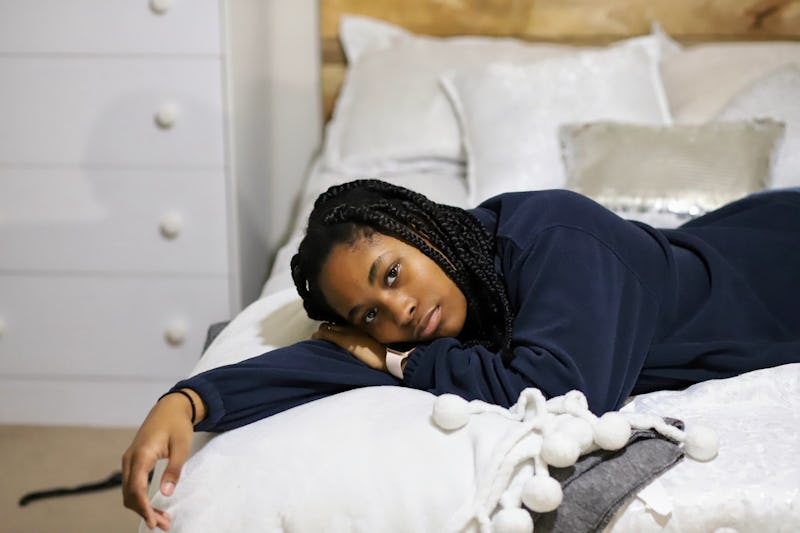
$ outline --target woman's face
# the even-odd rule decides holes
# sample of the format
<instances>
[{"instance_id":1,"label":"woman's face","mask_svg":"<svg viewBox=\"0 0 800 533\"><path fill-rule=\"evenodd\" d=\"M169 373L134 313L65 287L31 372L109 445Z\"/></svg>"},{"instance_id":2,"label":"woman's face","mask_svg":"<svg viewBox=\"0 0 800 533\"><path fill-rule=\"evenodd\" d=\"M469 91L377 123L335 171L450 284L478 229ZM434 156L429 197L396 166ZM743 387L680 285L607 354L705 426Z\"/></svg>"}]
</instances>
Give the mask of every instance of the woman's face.
<instances>
[{"instance_id":1,"label":"woman's face","mask_svg":"<svg viewBox=\"0 0 800 533\"><path fill-rule=\"evenodd\" d=\"M398 239L377 232L368 237L362 237L353 244L342 243L334 246L322 268L319 279L320 288L328 303L336 312L383 344L428 341L435 338L458 335L464 325L467 309L466 299L458 287L437 264L416 248Z\"/></svg>"}]
</instances>

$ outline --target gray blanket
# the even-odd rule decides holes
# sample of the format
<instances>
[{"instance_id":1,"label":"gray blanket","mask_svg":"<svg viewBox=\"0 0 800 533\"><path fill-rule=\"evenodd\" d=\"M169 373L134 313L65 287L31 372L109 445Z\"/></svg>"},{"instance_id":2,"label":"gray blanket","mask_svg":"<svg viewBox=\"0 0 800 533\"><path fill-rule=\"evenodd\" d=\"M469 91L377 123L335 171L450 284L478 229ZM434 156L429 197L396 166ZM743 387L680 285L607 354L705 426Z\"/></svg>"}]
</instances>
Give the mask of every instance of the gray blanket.
<instances>
[{"instance_id":1,"label":"gray blanket","mask_svg":"<svg viewBox=\"0 0 800 533\"><path fill-rule=\"evenodd\" d=\"M634 430L627 446L617 451L600 450L582 457L574 466L566 468L550 468L550 475L561 483L564 498L560 506L552 512L540 514L532 513L536 531L576 533L601 531L610 522L617 510L621 507L641 489L662 473L679 462L683 457L683 452L676 442L663 436L652 430ZM669 423L683 430L682 421L666 419Z\"/></svg>"}]
</instances>

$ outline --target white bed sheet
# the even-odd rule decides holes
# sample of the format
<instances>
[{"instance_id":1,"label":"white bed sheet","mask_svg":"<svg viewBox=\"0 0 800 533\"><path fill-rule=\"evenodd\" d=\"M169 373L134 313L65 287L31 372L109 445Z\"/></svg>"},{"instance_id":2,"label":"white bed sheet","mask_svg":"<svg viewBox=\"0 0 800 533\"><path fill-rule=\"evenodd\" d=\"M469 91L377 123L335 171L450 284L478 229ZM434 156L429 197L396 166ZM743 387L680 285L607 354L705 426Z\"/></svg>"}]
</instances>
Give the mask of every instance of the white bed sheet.
<instances>
[{"instance_id":1,"label":"white bed sheet","mask_svg":"<svg viewBox=\"0 0 800 533\"><path fill-rule=\"evenodd\" d=\"M729 379L699 383L683 391L660 391L636 397L623 409L675 417L684 421L687 425L703 424L715 429L720 439L720 454L712 461L705 463L685 460L666 472L619 513L609 529L614 532L671 532L690 533L713 532L800 532L800 370L800 363L751 372Z\"/></svg>"}]
</instances>

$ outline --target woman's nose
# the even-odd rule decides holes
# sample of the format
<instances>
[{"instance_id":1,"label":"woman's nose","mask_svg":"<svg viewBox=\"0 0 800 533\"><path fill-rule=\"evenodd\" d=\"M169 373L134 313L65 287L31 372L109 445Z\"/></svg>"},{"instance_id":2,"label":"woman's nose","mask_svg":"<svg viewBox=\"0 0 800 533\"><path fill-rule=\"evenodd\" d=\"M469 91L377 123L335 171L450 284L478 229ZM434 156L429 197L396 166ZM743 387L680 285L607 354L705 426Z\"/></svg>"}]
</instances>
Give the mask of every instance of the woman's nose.
<instances>
[{"instance_id":1,"label":"woman's nose","mask_svg":"<svg viewBox=\"0 0 800 533\"><path fill-rule=\"evenodd\" d=\"M393 297L389 298L386 304L387 307L393 317L395 322L400 326L404 326L412 321L417 307L417 303L413 298L403 295L396 295Z\"/></svg>"}]
</instances>

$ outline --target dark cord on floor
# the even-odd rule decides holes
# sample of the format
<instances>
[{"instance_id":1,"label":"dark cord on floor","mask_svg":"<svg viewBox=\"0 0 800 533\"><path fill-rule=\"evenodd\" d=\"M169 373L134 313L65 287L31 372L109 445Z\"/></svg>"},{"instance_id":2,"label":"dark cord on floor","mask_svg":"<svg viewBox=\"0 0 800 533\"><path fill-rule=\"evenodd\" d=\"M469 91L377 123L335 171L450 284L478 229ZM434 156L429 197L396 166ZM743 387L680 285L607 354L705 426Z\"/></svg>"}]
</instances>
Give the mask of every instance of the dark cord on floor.
<instances>
[{"instance_id":1,"label":"dark cord on floor","mask_svg":"<svg viewBox=\"0 0 800 533\"><path fill-rule=\"evenodd\" d=\"M65 487L49 489L27 493L19 500L18 505L22 507L37 500L68 495L81 494L98 491L121 486L122 482L122 471L115 471L110 476L103 480L79 485L72 487ZM148 476L148 482L152 480L152 471Z\"/></svg>"}]
</instances>

